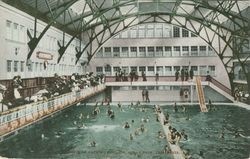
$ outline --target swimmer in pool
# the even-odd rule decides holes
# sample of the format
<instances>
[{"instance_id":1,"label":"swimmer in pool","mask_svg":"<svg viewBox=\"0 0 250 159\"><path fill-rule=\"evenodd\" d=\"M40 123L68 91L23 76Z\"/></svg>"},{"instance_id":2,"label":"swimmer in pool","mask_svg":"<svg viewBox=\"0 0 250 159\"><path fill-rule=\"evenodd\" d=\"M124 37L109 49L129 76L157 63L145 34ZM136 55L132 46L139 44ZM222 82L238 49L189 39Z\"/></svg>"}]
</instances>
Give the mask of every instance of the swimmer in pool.
<instances>
[{"instance_id":1,"label":"swimmer in pool","mask_svg":"<svg viewBox=\"0 0 250 159\"><path fill-rule=\"evenodd\" d=\"M79 119L82 119L83 118L83 114L81 113L79 117Z\"/></svg>"},{"instance_id":2,"label":"swimmer in pool","mask_svg":"<svg viewBox=\"0 0 250 159\"><path fill-rule=\"evenodd\" d=\"M123 127L123 128L127 128L125 129L130 128L130 126L127 121Z\"/></svg>"},{"instance_id":3,"label":"swimmer in pool","mask_svg":"<svg viewBox=\"0 0 250 159\"><path fill-rule=\"evenodd\" d=\"M174 108L174 112L178 112L178 110L176 102L175 102L173 106Z\"/></svg>"},{"instance_id":4,"label":"swimmer in pool","mask_svg":"<svg viewBox=\"0 0 250 159\"><path fill-rule=\"evenodd\" d=\"M133 107L134 105L132 101L130 106Z\"/></svg>"},{"instance_id":5,"label":"swimmer in pool","mask_svg":"<svg viewBox=\"0 0 250 159\"><path fill-rule=\"evenodd\" d=\"M169 116L168 112L166 112L165 119L168 120L169 120Z\"/></svg>"},{"instance_id":6,"label":"swimmer in pool","mask_svg":"<svg viewBox=\"0 0 250 159\"><path fill-rule=\"evenodd\" d=\"M136 129L134 133L135 135L139 135L139 129Z\"/></svg>"},{"instance_id":7,"label":"swimmer in pool","mask_svg":"<svg viewBox=\"0 0 250 159\"><path fill-rule=\"evenodd\" d=\"M185 141L188 140L188 136L186 134L184 129L182 129L181 133L180 133L183 138Z\"/></svg>"},{"instance_id":8,"label":"swimmer in pool","mask_svg":"<svg viewBox=\"0 0 250 159\"><path fill-rule=\"evenodd\" d=\"M55 136L58 137L62 137L60 136L65 134L66 133L60 130L57 132L55 132Z\"/></svg>"},{"instance_id":9,"label":"swimmer in pool","mask_svg":"<svg viewBox=\"0 0 250 159\"><path fill-rule=\"evenodd\" d=\"M91 147L96 147L96 142L94 141L93 140L90 144Z\"/></svg>"},{"instance_id":10,"label":"swimmer in pool","mask_svg":"<svg viewBox=\"0 0 250 159\"><path fill-rule=\"evenodd\" d=\"M43 140L47 140L49 138L47 137L43 134L41 134L42 141Z\"/></svg>"},{"instance_id":11,"label":"swimmer in pool","mask_svg":"<svg viewBox=\"0 0 250 159\"><path fill-rule=\"evenodd\" d=\"M130 140L133 140L133 136L130 132Z\"/></svg>"},{"instance_id":12,"label":"swimmer in pool","mask_svg":"<svg viewBox=\"0 0 250 159\"><path fill-rule=\"evenodd\" d=\"M79 128L77 129L86 129L88 127L83 124L81 125L76 126Z\"/></svg>"},{"instance_id":13,"label":"swimmer in pool","mask_svg":"<svg viewBox=\"0 0 250 159\"><path fill-rule=\"evenodd\" d=\"M170 149L167 144L166 146L165 144L164 148L164 152L165 154L170 153L171 150Z\"/></svg>"},{"instance_id":14,"label":"swimmer in pool","mask_svg":"<svg viewBox=\"0 0 250 159\"><path fill-rule=\"evenodd\" d=\"M224 139L224 132L222 132L219 137L219 138Z\"/></svg>"},{"instance_id":15,"label":"swimmer in pool","mask_svg":"<svg viewBox=\"0 0 250 159\"><path fill-rule=\"evenodd\" d=\"M136 106L140 106L140 101L137 101Z\"/></svg>"},{"instance_id":16,"label":"swimmer in pool","mask_svg":"<svg viewBox=\"0 0 250 159\"><path fill-rule=\"evenodd\" d=\"M140 128L141 132L143 133L145 130L145 128L143 124L142 124Z\"/></svg>"},{"instance_id":17,"label":"swimmer in pool","mask_svg":"<svg viewBox=\"0 0 250 159\"><path fill-rule=\"evenodd\" d=\"M145 122L147 121L143 118L142 117L141 122Z\"/></svg>"},{"instance_id":18,"label":"swimmer in pool","mask_svg":"<svg viewBox=\"0 0 250 159\"><path fill-rule=\"evenodd\" d=\"M159 105L154 106L156 107L156 111L159 113L161 113L161 107L160 109Z\"/></svg>"},{"instance_id":19,"label":"swimmer in pool","mask_svg":"<svg viewBox=\"0 0 250 159\"><path fill-rule=\"evenodd\" d=\"M183 104L182 109L183 113L186 113L186 108Z\"/></svg>"},{"instance_id":20,"label":"swimmer in pool","mask_svg":"<svg viewBox=\"0 0 250 159\"><path fill-rule=\"evenodd\" d=\"M119 101L118 106L118 108L121 108L121 103Z\"/></svg>"},{"instance_id":21,"label":"swimmer in pool","mask_svg":"<svg viewBox=\"0 0 250 159\"><path fill-rule=\"evenodd\" d=\"M112 113L109 117L112 119L114 119L115 116L113 111Z\"/></svg>"},{"instance_id":22,"label":"swimmer in pool","mask_svg":"<svg viewBox=\"0 0 250 159\"><path fill-rule=\"evenodd\" d=\"M110 107L107 112L108 116L110 116L113 112L113 111Z\"/></svg>"},{"instance_id":23,"label":"swimmer in pool","mask_svg":"<svg viewBox=\"0 0 250 159\"><path fill-rule=\"evenodd\" d=\"M161 139L165 138L165 136L162 131L158 131L158 138Z\"/></svg>"},{"instance_id":24,"label":"swimmer in pool","mask_svg":"<svg viewBox=\"0 0 250 159\"><path fill-rule=\"evenodd\" d=\"M141 108L140 111L142 112L146 112L145 108Z\"/></svg>"}]
</instances>

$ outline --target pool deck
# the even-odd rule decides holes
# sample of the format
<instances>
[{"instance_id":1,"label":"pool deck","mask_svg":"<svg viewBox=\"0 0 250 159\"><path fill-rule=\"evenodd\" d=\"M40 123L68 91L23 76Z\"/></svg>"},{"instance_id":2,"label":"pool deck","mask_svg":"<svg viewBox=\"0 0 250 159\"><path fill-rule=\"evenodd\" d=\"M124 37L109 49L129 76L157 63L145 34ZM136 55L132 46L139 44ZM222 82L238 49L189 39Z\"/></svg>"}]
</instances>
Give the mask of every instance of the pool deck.
<instances>
[{"instance_id":1,"label":"pool deck","mask_svg":"<svg viewBox=\"0 0 250 159\"><path fill-rule=\"evenodd\" d=\"M159 120L162 126L166 136L167 141L171 151L170 153L173 155L174 159L185 159L185 156L183 152L179 146L178 143L174 144L172 144L168 141L170 141L168 133L169 135L170 133L169 128L167 128L171 125L169 123L165 125L164 124L165 116L161 110L161 113L157 112L157 114L159 118ZM159 107L158 105L157 107Z\"/></svg>"},{"instance_id":2,"label":"pool deck","mask_svg":"<svg viewBox=\"0 0 250 159\"><path fill-rule=\"evenodd\" d=\"M228 103L216 102L211 104L214 104L216 106L229 106L231 105L247 109L248 110L250 110L250 105L248 104L247 104L240 102L235 101L232 103ZM141 102L141 106L146 105L150 105L154 106L152 105L167 106L165 105L169 106L173 106L174 104L174 102L151 102L149 103ZM199 102L191 102L193 103L187 102L176 102L177 104L177 106L184 105L186 106L199 105ZM130 102L123 102L121 101L120 103L123 105L129 105L132 103ZM120 102L111 102L110 105L114 105L118 106L116 105ZM96 106L95 105L97 104L95 103L88 103L88 105ZM137 102L133 102L135 106L136 103ZM99 103L100 105L100 102Z\"/></svg>"}]
</instances>

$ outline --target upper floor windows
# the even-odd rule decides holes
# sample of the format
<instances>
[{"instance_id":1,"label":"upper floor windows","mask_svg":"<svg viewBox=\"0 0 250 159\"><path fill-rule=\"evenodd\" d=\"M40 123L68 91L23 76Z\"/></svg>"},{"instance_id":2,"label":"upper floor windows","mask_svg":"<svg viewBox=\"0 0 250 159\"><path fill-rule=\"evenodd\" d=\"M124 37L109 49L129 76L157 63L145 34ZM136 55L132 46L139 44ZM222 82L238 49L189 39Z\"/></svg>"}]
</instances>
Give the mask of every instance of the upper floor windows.
<instances>
[{"instance_id":1,"label":"upper floor windows","mask_svg":"<svg viewBox=\"0 0 250 159\"><path fill-rule=\"evenodd\" d=\"M189 37L189 31L185 30L187 29L182 29L182 37Z\"/></svg>"},{"instance_id":2,"label":"upper floor windows","mask_svg":"<svg viewBox=\"0 0 250 159\"><path fill-rule=\"evenodd\" d=\"M173 26L173 37L180 37L180 28L175 26Z\"/></svg>"},{"instance_id":3,"label":"upper floor windows","mask_svg":"<svg viewBox=\"0 0 250 159\"><path fill-rule=\"evenodd\" d=\"M168 24L158 23L150 23L148 24L144 24L136 26L135 26L124 31L115 36L114 38L155 38L161 38L180 37L195 37L197 36L186 29L182 28L181 28L177 26L173 26Z\"/></svg>"},{"instance_id":4,"label":"upper floor windows","mask_svg":"<svg viewBox=\"0 0 250 159\"><path fill-rule=\"evenodd\" d=\"M213 56L216 54L210 46L202 45L200 46L142 46L138 47L134 46L129 47L127 46L117 47L119 46L113 47L108 47L100 48L100 50L96 53L95 57L145 57L173 57L192 56Z\"/></svg>"}]
</instances>

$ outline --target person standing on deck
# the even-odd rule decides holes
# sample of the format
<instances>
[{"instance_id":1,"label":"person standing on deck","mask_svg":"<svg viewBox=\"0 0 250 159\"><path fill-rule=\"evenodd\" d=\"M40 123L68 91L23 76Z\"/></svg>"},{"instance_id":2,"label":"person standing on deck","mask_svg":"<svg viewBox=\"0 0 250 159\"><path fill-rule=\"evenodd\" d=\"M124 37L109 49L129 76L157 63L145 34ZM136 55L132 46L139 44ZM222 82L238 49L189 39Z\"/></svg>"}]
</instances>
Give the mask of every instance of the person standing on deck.
<instances>
[{"instance_id":1,"label":"person standing on deck","mask_svg":"<svg viewBox=\"0 0 250 159\"><path fill-rule=\"evenodd\" d=\"M150 100L149 98L149 94L148 90L145 90L146 103L147 101L149 104Z\"/></svg>"},{"instance_id":2,"label":"person standing on deck","mask_svg":"<svg viewBox=\"0 0 250 159\"><path fill-rule=\"evenodd\" d=\"M143 103L145 100L145 96L146 90L144 88L142 91L142 95Z\"/></svg>"},{"instance_id":3,"label":"person standing on deck","mask_svg":"<svg viewBox=\"0 0 250 159\"><path fill-rule=\"evenodd\" d=\"M185 72L183 68L181 70L181 80L183 83L184 80Z\"/></svg>"},{"instance_id":4,"label":"person standing on deck","mask_svg":"<svg viewBox=\"0 0 250 159\"><path fill-rule=\"evenodd\" d=\"M160 73L156 72L156 78L155 76L156 84L158 84L159 78L159 74Z\"/></svg>"},{"instance_id":5,"label":"person standing on deck","mask_svg":"<svg viewBox=\"0 0 250 159\"><path fill-rule=\"evenodd\" d=\"M193 80L194 72L192 68L191 68L189 72L189 77L190 75L191 80Z\"/></svg>"},{"instance_id":6,"label":"person standing on deck","mask_svg":"<svg viewBox=\"0 0 250 159\"><path fill-rule=\"evenodd\" d=\"M185 71L185 81L188 81L189 75L187 68Z\"/></svg>"},{"instance_id":7,"label":"person standing on deck","mask_svg":"<svg viewBox=\"0 0 250 159\"><path fill-rule=\"evenodd\" d=\"M179 77L179 71L178 69L175 73L175 81L178 81Z\"/></svg>"}]
</instances>

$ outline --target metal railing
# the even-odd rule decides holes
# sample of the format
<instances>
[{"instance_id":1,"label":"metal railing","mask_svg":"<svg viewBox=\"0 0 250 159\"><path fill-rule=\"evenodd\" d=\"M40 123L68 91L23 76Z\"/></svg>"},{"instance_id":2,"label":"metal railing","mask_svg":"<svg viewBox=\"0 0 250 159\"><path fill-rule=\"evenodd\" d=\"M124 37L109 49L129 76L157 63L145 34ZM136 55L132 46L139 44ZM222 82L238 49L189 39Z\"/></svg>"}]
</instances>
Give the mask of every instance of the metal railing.
<instances>
[{"instance_id":1,"label":"metal railing","mask_svg":"<svg viewBox=\"0 0 250 159\"><path fill-rule=\"evenodd\" d=\"M222 83L211 77L210 83L211 82L212 83L219 88L225 92L230 95L232 95L231 89L230 89L224 85Z\"/></svg>"}]
</instances>

